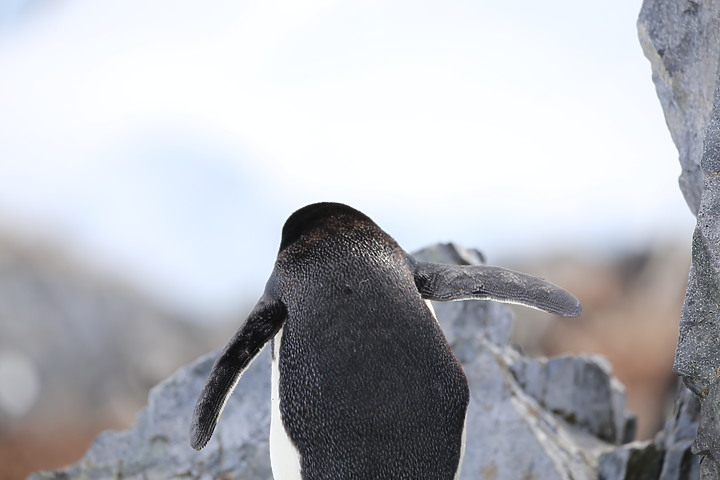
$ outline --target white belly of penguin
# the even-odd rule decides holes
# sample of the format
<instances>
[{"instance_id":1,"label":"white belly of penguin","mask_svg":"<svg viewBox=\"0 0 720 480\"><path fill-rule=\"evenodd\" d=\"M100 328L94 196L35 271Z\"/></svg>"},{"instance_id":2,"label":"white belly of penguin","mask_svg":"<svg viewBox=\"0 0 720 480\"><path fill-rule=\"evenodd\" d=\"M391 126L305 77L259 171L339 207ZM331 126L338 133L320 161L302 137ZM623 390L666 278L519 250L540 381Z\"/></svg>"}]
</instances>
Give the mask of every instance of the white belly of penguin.
<instances>
[{"instance_id":1,"label":"white belly of penguin","mask_svg":"<svg viewBox=\"0 0 720 480\"><path fill-rule=\"evenodd\" d=\"M290 439L282 422L280 411L279 382L280 377L279 368L279 351L283 330L281 329L275 336L271 378L271 408L270 447L271 465L275 480L302 480L299 453L297 449Z\"/></svg>"}]
</instances>

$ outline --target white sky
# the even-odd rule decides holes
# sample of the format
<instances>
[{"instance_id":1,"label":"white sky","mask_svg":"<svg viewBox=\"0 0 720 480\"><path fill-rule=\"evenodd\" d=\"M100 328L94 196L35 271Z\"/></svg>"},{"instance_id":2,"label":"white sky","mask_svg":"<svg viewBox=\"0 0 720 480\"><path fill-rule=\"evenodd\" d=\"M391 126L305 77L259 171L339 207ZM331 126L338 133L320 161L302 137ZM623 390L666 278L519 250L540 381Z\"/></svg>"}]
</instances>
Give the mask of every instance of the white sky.
<instances>
[{"instance_id":1,"label":"white sky","mask_svg":"<svg viewBox=\"0 0 720 480\"><path fill-rule=\"evenodd\" d=\"M345 201L370 215L409 251L441 240L482 248L491 259L527 251L554 253L561 248L638 247L674 234L689 241L693 220L676 184L680 168L634 28L641 1L613 0L592 4L561 0L543 2L523 1L229 1L127 0L123 2L65 1L40 3L23 16L0 9L0 101L0 223L18 225L58 239L89 260L134 279L172 303L201 309L218 308L259 295L272 266L282 224L290 212L312 201Z\"/></svg>"}]
</instances>

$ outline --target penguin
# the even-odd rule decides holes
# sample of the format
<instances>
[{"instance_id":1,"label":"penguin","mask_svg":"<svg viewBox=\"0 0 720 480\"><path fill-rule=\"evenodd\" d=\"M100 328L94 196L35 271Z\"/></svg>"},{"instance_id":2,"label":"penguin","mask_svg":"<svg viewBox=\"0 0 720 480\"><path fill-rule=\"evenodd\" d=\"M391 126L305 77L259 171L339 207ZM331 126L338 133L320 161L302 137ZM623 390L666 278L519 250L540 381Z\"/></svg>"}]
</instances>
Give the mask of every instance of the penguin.
<instances>
[{"instance_id":1,"label":"penguin","mask_svg":"<svg viewBox=\"0 0 720 480\"><path fill-rule=\"evenodd\" d=\"M190 431L191 446L198 450L207 445L227 401L242 374L266 343L272 343L272 409L270 435L271 464L275 480L414 479L452 480L459 478L469 395L468 382L437 321L429 301L490 300L524 305L564 317L577 317L582 307L572 293L539 278L497 267L481 265L461 266L424 262L414 259L364 213L340 203L317 203L300 208L290 216L283 227L278 256L265 290L246 320L218 357L194 408Z\"/></svg>"}]
</instances>

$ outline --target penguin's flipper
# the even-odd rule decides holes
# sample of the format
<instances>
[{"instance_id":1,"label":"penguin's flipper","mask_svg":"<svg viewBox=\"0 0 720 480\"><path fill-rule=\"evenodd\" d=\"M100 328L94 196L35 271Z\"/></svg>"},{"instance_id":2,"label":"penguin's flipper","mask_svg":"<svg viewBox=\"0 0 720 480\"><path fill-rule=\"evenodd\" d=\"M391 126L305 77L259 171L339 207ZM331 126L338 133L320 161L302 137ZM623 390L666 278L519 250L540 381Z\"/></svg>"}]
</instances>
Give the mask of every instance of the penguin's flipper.
<instances>
[{"instance_id":1,"label":"penguin's flipper","mask_svg":"<svg viewBox=\"0 0 720 480\"><path fill-rule=\"evenodd\" d=\"M217 358L195 406L190 429L190 442L193 449L200 450L205 446L211 437L224 407L244 371L266 343L280 330L287 314L286 307L281 301L265 294L258 302L244 323Z\"/></svg>"},{"instance_id":2,"label":"penguin's flipper","mask_svg":"<svg viewBox=\"0 0 720 480\"><path fill-rule=\"evenodd\" d=\"M465 300L473 299L480 300L493 300L498 302L519 304L564 317L578 317L582 309L578 300L569 292L549 282L533 276L497 267L481 265L450 265L426 262L414 261L414 279L417 287L423 299L442 301Z\"/></svg>"}]
</instances>

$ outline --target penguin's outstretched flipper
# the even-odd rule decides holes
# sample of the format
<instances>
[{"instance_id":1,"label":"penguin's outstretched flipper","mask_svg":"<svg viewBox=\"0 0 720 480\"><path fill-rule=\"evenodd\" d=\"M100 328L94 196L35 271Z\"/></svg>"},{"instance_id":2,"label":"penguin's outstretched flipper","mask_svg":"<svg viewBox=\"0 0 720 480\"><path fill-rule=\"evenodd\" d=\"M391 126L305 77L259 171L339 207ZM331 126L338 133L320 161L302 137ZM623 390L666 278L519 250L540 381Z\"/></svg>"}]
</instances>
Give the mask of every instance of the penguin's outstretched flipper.
<instances>
[{"instance_id":1,"label":"penguin's outstretched flipper","mask_svg":"<svg viewBox=\"0 0 720 480\"><path fill-rule=\"evenodd\" d=\"M284 323L287 313L286 307L281 301L265 294L258 302L244 323L217 358L194 409L190 431L190 442L193 449L200 450L205 446L211 437L224 407L244 371L266 343L275 336Z\"/></svg>"},{"instance_id":2,"label":"penguin's outstretched flipper","mask_svg":"<svg viewBox=\"0 0 720 480\"><path fill-rule=\"evenodd\" d=\"M567 291L551 283L536 277L498 267L480 265L460 266L416 261L413 258L415 283L423 299L441 301L468 300L492 300L505 303L519 304L564 317L578 317L582 309L579 301Z\"/></svg>"}]
</instances>

